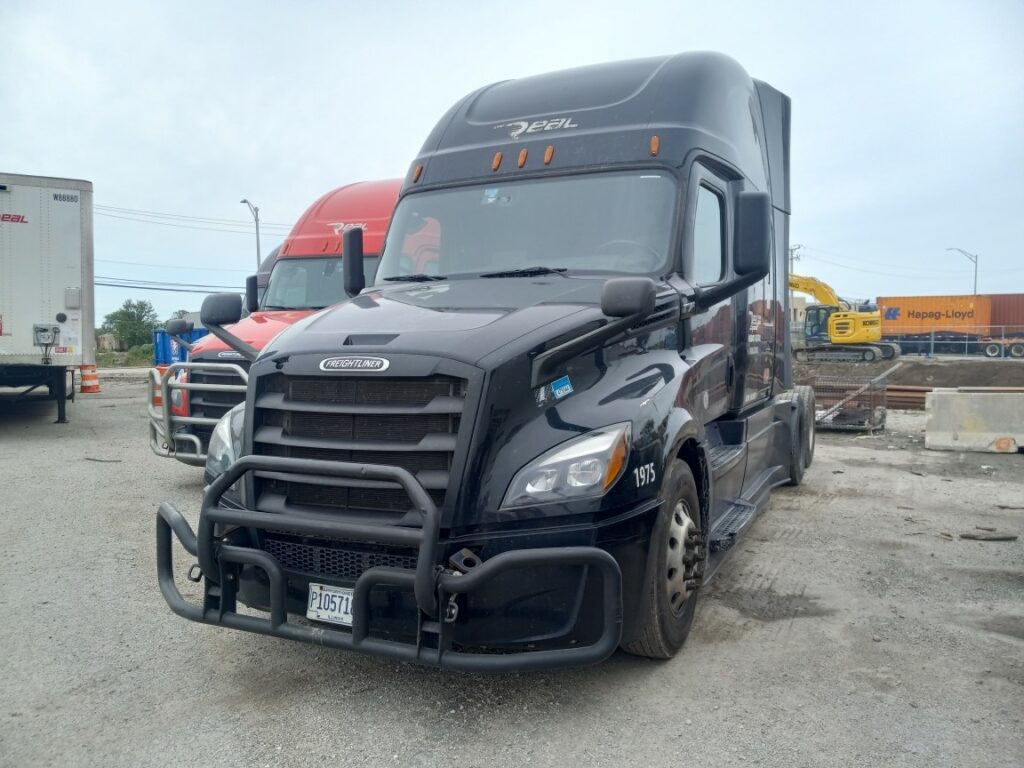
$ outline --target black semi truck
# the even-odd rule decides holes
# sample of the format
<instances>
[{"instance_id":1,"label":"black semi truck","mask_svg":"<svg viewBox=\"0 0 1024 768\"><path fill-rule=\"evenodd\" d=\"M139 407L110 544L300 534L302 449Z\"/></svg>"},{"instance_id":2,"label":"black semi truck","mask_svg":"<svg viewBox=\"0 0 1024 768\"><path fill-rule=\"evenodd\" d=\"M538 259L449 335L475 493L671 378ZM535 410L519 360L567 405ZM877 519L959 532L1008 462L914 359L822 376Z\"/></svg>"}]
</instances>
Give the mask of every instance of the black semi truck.
<instances>
[{"instance_id":1,"label":"black semi truck","mask_svg":"<svg viewBox=\"0 0 1024 768\"><path fill-rule=\"evenodd\" d=\"M690 53L583 68L495 84L464 97L443 117L410 167L372 287L363 286L360 229L345 233L345 281L350 300L298 322L258 353L240 342L235 348L253 358L246 401L224 417L211 440L202 508L196 532L170 504L161 504L157 521L158 582L173 611L194 621L451 668L497 671L595 663L621 647L631 653L667 659L686 639L701 589L780 483L799 484L814 450L814 405L811 390L792 387L787 333L790 100L722 54ZM174 581L173 538L198 560L189 576L203 583L203 603L185 601ZM202 321L218 335L241 314L238 296L216 295L205 301Z\"/></svg>"}]
</instances>

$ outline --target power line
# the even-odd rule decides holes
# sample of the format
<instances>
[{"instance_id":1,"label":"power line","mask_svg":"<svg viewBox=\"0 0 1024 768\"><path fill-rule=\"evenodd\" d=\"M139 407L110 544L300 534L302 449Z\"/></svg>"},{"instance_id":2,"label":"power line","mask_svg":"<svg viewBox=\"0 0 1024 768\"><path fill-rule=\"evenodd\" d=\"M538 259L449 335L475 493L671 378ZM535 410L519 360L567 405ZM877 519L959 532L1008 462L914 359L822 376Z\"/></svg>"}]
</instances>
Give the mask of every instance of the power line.
<instances>
[{"instance_id":1,"label":"power line","mask_svg":"<svg viewBox=\"0 0 1024 768\"><path fill-rule=\"evenodd\" d=\"M231 233L252 236L252 230L218 228L193 225L180 223L152 220L119 215L102 211L95 211L96 215L141 223L196 230L200 230Z\"/></svg>"},{"instance_id":2,"label":"power line","mask_svg":"<svg viewBox=\"0 0 1024 768\"><path fill-rule=\"evenodd\" d=\"M140 286L112 283L94 282L97 286L125 288L134 290L170 292L201 294L206 294L210 291L203 289L194 289L175 288L151 286ZM229 292L235 292L242 293L242 289L233 289Z\"/></svg>"},{"instance_id":3,"label":"power line","mask_svg":"<svg viewBox=\"0 0 1024 768\"><path fill-rule=\"evenodd\" d=\"M190 287L207 288L217 288L234 289L234 286L213 285L189 283L171 283L165 280L157 281L129 278L96 275L97 280L119 281L133 283L155 285L176 285L180 287L186 286Z\"/></svg>"},{"instance_id":4,"label":"power line","mask_svg":"<svg viewBox=\"0 0 1024 768\"><path fill-rule=\"evenodd\" d=\"M249 274L253 273L251 269L204 267L185 265L152 264L148 263L107 259L94 259L98 263L106 263L123 265L138 266L149 268L170 269L178 271L190 271L194 270L203 271L225 272L228 271Z\"/></svg>"},{"instance_id":5,"label":"power line","mask_svg":"<svg viewBox=\"0 0 1024 768\"><path fill-rule=\"evenodd\" d=\"M151 217L188 220L201 222L234 225L247 225L251 222L243 220L222 219L143 210L96 204L93 208L122 213L143 215ZM279 227L290 229L292 225L260 222L266 226Z\"/></svg>"}]
</instances>

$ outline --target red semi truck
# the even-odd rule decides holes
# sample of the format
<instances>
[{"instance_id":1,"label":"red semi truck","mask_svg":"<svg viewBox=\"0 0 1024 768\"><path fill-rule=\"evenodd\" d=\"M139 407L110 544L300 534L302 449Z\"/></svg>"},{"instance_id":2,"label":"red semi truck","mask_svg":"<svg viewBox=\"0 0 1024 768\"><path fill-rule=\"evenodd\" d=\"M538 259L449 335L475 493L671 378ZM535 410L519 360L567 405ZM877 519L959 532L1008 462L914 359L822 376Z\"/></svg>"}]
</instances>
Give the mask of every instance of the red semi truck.
<instances>
[{"instance_id":1,"label":"red semi truck","mask_svg":"<svg viewBox=\"0 0 1024 768\"><path fill-rule=\"evenodd\" d=\"M326 193L304 213L280 248L265 289L260 292L256 275L247 280L246 300L250 315L231 328L231 332L256 349L262 349L278 332L315 312L347 298L343 288L342 235L355 227L363 230L367 281L372 283L378 257L402 183L401 179L354 183ZM202 467L213 428L228 410L245 399L249 362L213 333L191 345L188 362L150 371L154 393L150 405L150 446L156 454ZM189 327L182 321L170 321L167 330L178 337Z\"/></svg>"}]
</instances>

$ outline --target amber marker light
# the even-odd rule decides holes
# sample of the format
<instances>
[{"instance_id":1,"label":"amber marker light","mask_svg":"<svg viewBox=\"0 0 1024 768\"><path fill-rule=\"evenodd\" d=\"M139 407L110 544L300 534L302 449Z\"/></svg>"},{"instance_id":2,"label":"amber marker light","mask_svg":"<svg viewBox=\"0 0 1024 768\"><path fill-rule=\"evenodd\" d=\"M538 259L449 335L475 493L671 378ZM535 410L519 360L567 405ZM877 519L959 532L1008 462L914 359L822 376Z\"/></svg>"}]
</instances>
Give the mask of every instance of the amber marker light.
<instances>
[{"instance_id":1,"label":"amber marker light","mask_svg":"<svg viewBox=\"0 0 1024 768\"><path fill-rule=\"evenodd\" d=\"M423 170L423 166L418 164L415 168L412 180L413 183L417 183L421 177Z\"/></svg>"},{"instance_id":2,"label":"amber marker light","mask_svg":"<svg viewBox=\"0 0 1024 768\"><path fill-rule=\"evenodd\" d=\"M606 490L618 480L625 467L626 462L628 455L628 433L624 432L617 441L608 460L608 466L605 474L603 486Z\"/></svg>"},{"instance_id":3,"label":"amber marker light","mask_svg":"<svg viewBox=\"0 0 1024 768\"><path fill-rule=\"evenodd\" d=\"M519 168L523 168L526 162L528 154L528 149L524 148L519 151L517 164Z\"/></svg>"},{"instance_id":4,"label":"amber marker light","mask_svg":"<svg viewBox=\"0 0 1024 768\"><path fill-rule=\"evenodd\" d=\"M546 148L543 159L545 165L549 165L553 159L554 153L554 149L553 145L550 145Z\"/></svg>"},{"instance_id":5,"label":"amber marker light","mask_svg":"<svg viewBox=\"0 0 1024 768\"><path fill-rule=\"evenodd\" d=\"M500 167L503 157L503 153L499 151L495 153L492 162L492 171L497 171Z\"/></svg>"},{"instance_id":6,"label":"amber marker light","mask_svg":"<svg viewBox=\"0 0 1024 768\"><path fill-rule=\"evenodd\" d=\"M658 135L653 135L650 140L650 152L651 156L657 156L659 152L660 148L660 139Z\"/></svg>"}]
</instances>

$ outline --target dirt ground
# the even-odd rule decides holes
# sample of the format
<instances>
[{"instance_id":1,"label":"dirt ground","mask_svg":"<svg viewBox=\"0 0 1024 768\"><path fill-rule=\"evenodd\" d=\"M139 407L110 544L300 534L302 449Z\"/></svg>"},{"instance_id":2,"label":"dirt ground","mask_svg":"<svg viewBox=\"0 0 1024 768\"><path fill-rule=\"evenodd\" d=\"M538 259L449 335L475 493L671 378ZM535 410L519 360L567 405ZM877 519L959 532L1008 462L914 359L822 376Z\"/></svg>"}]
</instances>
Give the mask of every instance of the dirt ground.
<instances>
[{"instance_id":1,"label":"dirt ground","mask_svg":"<svg viewBox=\"0 0 1024 768\"><path fill-rule=\"evenodd\" d=\"M811 384L815 376L836 377L874 378L885 373L900 363L887 378L888 384L932 387L991 386L1024 387L1024 360L943 358L931 360L916 356L906 355L894 361L880 361L873 363L795 363L795 376L799 383Z\"/></svg>"},{"instance_id":2,"label":"dirt ground","mask_svg":"<svg viewBox=\"0 0 1024 768\"><path fill-rule=\"evenodd\" d=\"M1024 456L935 453L922 449L923 414L889 414L889 430L878 435L822 434L803 487L781 489L702 595L693 632L682 652L670 662L656 662L619 654L589 669L491 676L449 673L190 623L171 614L156 587L153 519L158 501L171 500L195 523L201 489L200 470L155 457L146 447L143 384L110 381L99 396L83 397L69 409L70 425L54 425L51 405L0 409L0 460L5 471L0 506L0 762L4 766L382 766L780 766L947 766L1020 768L1024 755L1024 541L979 542L959 538L982 527L1024 535ZM189 560L177 551L182 573Z\"/></svg>"}]
</instances>

